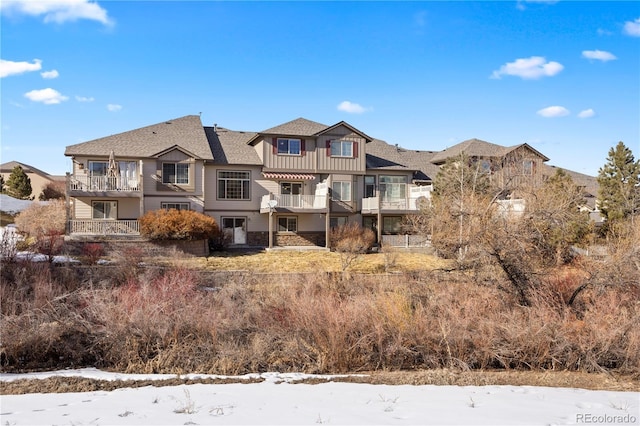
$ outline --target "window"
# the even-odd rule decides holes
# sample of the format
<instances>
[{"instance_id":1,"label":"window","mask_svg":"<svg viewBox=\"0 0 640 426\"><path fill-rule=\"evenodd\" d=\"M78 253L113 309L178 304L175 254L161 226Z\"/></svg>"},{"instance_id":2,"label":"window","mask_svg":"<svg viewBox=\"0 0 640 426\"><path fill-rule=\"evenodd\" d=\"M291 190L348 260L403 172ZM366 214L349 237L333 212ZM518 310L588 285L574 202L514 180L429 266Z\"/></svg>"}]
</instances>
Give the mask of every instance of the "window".
<instances>
[{"instance_id":1,"label":"window","mask_svg":"<svg viewBox=\"0 0 640 426\"><path fill-rule=\"evenodd\" d=\"M218 171L218 199L235 200L250 200L250 171Z\"/></svg>"},{"instance_id":2,"label":"window","mask_svg":"<svg viewBox=\"0 0 640 426\"><path fill-rule=\"evenodd\" d=\"M333 216L335 217L330 217L330 228L334 228L345 225L348 221L348 218L345 216Z\"/></svg>"},{"instance_id":3,"label":"window","mask_svg":"<svg viewBox=\"0 0 640 426\"><path fill-rule=\"evenodd\" d=\"M284 216L278 217L278 232L290 232L294 233L297 232L297 217Z\"/></svg>"},{"instance_id":4,"label":"window","mask_svg":"<svg viewBox=\"0 0 640 426\"><path fill-rule=\"evenodd\" d=\"M90 161L89 164L89 168L90 176L107 176L108 166L108 162L100 161Z\"/></svg>"},{"instance_id":5,"label":"window","mask_svg":"<svg viewBox=\"0 0 640 426\"><path fill-rule=\"evenodd\" d=\"M162 202L161 204L161 208L167 210L173 209L178 210L190 210L190 205L189 203L169 202Z\"/></svg>"},{"instance_id":6,"label":"window","mask_svg":"<svg viewBox=\"0 0 640 426\"><path fill-rule=\"evenodd\" d=\"M334 181L332 188L332 199L340 201L351 201L351 182L347 181Z\"/></svg>"},{"instance_id":7,"label":"window","mask_svg":"<svg viewBox=\"0 0 640 426\"><path fill-rule=\"evenodd\" d=\"M92 219L117 219L117 201L92 201Z\"/></svg>"},{"instance_id":8,"label":"window","mask_svg":"<svg viewBox=\"0 0 640 426\"><path fill-rule=\"evenodd\" d=\"M364 181L364 197L367 198L375 197L375 176L365 176Z\"/></svg>"},{"instance_id":9,"label":"window","mask_svg":"<svg viewBox=\"0 0 640 426\"><path fill-rule=\"evenodd\" d=\"M277 153L280 155L301 155L301 139L297 139L277 138Z\"/></svg>"},{"instance_id":10,"label":"window","mask_svg":"<svg viewBox=\"0 0 640 426\"><path fill-rule=\"evenodd\" d=\"M529 176L533 175L534 168L534 164L533 160L523 160L523 174Z\"/></svg>"},{"instance_id":11,"label":"window","mask_svg":"<svg viewBox=\"0 0 640 426\"><path fill-rule=\"evenodd\" d=\"M388 217L383 217L383 226L382 230L383 234L400 234L402 227L402 218L399 216L392 216Z\"/></svg>"},{"instance_id":12,"label":"window","mask_svg":"<svg viewBox=\"0 0 640 426\"><path fill-rule=\"evenodd\" d=\"M162 182L172 184L189 184L189 164L183 163L162 163Z\"/></svg>"},{"instance_id":13,"label":"window","mask_svg":"<svg viewBox=\"0 0 640 426\"><path fill-rule=\"evenodd\" d=\"M335 140L330 142L330 152L332 157L354 157L354 142L350 141L339 140Z\"/></svg>"},{"instance_id":14,"label":"window","mask_svg":"<svg viewBox=\"0 0 640 426\"><path fill-rule=\"evenodd\" d=\"M491 161L487 159L481 159L480 162L480 170L482 173L491 174L492 172Z\"/></svg>"},{"instance_id":15,"label":"window","mask_svg":"<svg viewBox=\"0 0 640 426\"><path fill-rule=\"evenodd\" d=\"M379 182L381 197L383 201L387 201L401 199L405 199L406 197L407 176L379 176Z\"/></svg>"}]
</instances>

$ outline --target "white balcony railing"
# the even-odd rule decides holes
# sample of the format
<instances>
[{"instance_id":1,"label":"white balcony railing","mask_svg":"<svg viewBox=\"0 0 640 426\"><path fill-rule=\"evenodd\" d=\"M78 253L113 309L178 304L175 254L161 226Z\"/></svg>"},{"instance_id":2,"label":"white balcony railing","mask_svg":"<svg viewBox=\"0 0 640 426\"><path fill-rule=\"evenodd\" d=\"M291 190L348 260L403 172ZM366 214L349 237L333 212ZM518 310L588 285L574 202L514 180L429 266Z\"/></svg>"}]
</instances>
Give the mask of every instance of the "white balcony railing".
<instances>
[{"instance_id":1,"label":"white balcony railing","mask_svg":"<svg viewBox=\"0 0 640 426\"><path fill-rule=\"evenodd\" d=\"M123 178L119 176L114 177L106 176L97 176L75 175L73 176L69 176L69 189L72 191L81 191L85 192L96 191L127 191L136 192L141 190L140 180L136 178Z\"/></svg>"},{"instance_id":2,"label":"white balcony railing","mask_svg":"<svg viewBox=\"0 0 640 426\"><path fill-rule=\"evenodd\" d=\"M276 195L263 195L261 202L261 211L269 211L269 201L274 200L276 201L275 208L302 209L322 209L326 208L326 196L310 195L294 195L290 194Z\"/></svg>"},{"instance_id":3,"label":"white balcony railing","mask_svg":"<svg viewBox=\"0 0 640 426\"><path fill-rule=\"evenodd\" d=\"M409 186L409 198L397 198L385 197L381 199L378 196L365 198L362 199L362 211L373 212L380 210L402 211L400 210L418 211L424 207L425 199L428 203L431 197L431 186L413 186Z\"/></svg>"},{"instance_id":4,"label":"white balcony railing","mask_svg":"<svg viewBox=\"0 0 640 426\"><path fill-rule=\"evenodd\" d=\"M74 219L69 221L69 234L104 235L139 235L139 220L94 220L88 219L84 220Z\"/></svg>"}]
</instances>

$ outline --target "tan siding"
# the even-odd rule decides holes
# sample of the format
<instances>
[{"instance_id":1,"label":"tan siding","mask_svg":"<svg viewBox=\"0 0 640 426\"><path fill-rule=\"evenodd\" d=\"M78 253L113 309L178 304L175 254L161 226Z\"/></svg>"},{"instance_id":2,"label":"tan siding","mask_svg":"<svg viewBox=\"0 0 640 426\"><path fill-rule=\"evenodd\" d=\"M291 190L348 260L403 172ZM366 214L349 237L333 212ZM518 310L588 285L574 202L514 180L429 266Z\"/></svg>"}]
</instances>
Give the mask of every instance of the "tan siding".
<instances>
[{"instance_id":1,"label":"tan siding","mask_svg":"<svg viewBox=\"0 0 640 426\"><path fill-rule=\"evenodd\" d=\"M162 203L189 203L190 209L191 210L199 212L203 212L204 208L204 201L199 197L192 196L182 197L177 197L167 194L167 196L151 197L145 198L144 203L145 212L147 211L158 210L162 208Z\"/></svg>"},{"instance_id":2,"label":"tan siding","mask_svg":"<svg viewBox=\"0 0 640 426\"><path fill-rule=\"evenodd\" d=\"M331 134L325 135L318 139L318 147L317 151L318 167L318 172L333 172L340 171L349 172L357 174L365 173L366 167L366 143L365 139L353 133L345 127L341 126L333 130ZM327 141L332 140L349 140L357 143L358 154L356 158L348 158L330 157L327 152Z\"/></svg>"},{"instance_id":3,"label":"tan siding","mask_svg":"<svg viewBox=\"0 0 640 426\"><path fill-rule=\"evenodd\" d=\"M300 138L305 140L305 146L304 155L279 155L273 153L273 138L268 138L260 142L264 145L263 151L265 155L264 163L266 169L281 170L304 172L312 172L315 170L316 160L316 146L315 141L311 138Z\"/></svg>"},{"instance_id":4,"label":"tan siding","mask_svg":"<svg viewBox=\"0 0 640 426\"><path fill-rule=\"evenodd\" d=\"M205 197L206 203L205 208L207 211L224 210L250 210L259 211L261 198L269 192L263 186L263 180L260 172L261 166L223 166L207 165L205 172ZM250 200L229 200L219 199L217 194L218 186L217 179L218 171L250 171Z\"/></svg>"},{"instance_id":5,"label":"tan siding","mask_svg":"<svg viewBox=\"0 0 640 426\"><path fill-rule=\"evenodd\" d=\"M77 219L92 219L91 201L84 199L77 199L77 197L74 201L74 212L73 216Z\"/></svg>"}]
</instances>

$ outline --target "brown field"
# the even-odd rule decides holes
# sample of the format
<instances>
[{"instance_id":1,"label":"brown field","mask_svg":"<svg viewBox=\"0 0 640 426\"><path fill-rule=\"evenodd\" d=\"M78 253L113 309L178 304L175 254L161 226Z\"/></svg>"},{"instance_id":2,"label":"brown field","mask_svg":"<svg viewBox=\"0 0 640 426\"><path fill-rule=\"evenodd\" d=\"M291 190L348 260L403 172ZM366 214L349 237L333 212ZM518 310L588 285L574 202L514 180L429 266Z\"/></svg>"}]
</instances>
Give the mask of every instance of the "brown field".
<instances>
[{"instance_id":1,"label":"brown field","mask_svg":"<svg viewBox=\"0 0 640 426\"><path fill-rule=\"evenodd\" d=\"M112 266L58 266L15 262L2 264L1 276L0 366L3 372L19 372L88 366L129 373L192 373L238 375L250 372L367 373L367 378L351 378L373 383L454 384L523 384L623 390L640 389L640 306L637 293L613 286L585 290L576 306L566 306L566 295L579 285L581 277L568 268L545 281L532 295L532 306L519 306L517 299L497 278L480 280L471 274L451 271L447 262L425 254L395 252L362 255L343 273L340 253L278 251L249 253L223 253L204 258L173 256L139 267L123 256ZM105 385L85 380L54 382L42 382L43 389L93 389ZM34 392L33 383L1 384L1 393Z\"/></svg>"}]
</instances>

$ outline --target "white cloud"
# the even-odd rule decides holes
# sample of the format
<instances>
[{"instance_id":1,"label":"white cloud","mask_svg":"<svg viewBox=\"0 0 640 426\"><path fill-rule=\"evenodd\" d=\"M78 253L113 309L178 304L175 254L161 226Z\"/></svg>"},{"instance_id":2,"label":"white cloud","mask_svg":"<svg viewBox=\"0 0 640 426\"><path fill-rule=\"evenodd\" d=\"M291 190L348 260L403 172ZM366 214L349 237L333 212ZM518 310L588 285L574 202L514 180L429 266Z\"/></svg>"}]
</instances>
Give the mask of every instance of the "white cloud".
<instances>
[{"instance_id":1,"label":"white cloud","mask_svg":"<svg viewBox=\"0 0 640 426\"><path fill-rule=\"evenodd\" d=\"M625 22L624 27L624 32L628 35L638 37L640 37L640 18L638 18L633 21L629 21Z\"/></svg>"},{"instance_id":2,"label":"white cloud","mask_svg":"<svg viewBox=\"0 0 640 426\"><path fill-rule=\"evenodd\" d=\"M76 95L75 97L76 101L81 102L93 102L95 99L92 97L85 97Z\"/></svg>"},{"instance_id":3,"label":"white cloud","mask_svg":"<svg viewBox=\"0 0 640 426\"><path fill-rule=\"evenodd\" d=\"M34 59L32 64L24 61L18 62L0 59L0 79L12 75L18 75L26 72L37 71L42 68L40 59Z\"/></svg>"},{"instance_id":4,"label":"white cloud","mask_svg":"<svg viewBox=\"0 0 640 426\"><path fill-rule=\"evenodd\" d=\"M551 106L538 110L537 114L543 117L548 118L561 117L569 115L570 111L564 107L560 106Z\"/></svg>"},{"instance_id":5,"label":"white cloud","mask_svg":"<svg viewBox=\"0 0 640 426\"><path fill-rule=\"evenodd\" d=\"M51 88L47 88L45 89L37 90L33 90L24 94L24 96L32 101L37 102L41 102L48 105L53 104L58 104L64 101L68 100L68 97L63 95L57 91Z\"/></svg>"},{"instance_id":6,"label":"white cloud","mask_svg":"<svg viewBox=\"0 0 640 426\"><path fill-rule=\"evenodd\" d=\"M41 74L42 78L47 79L54 79L58 77L59 77L59 72L56 70L50 70L52 71L47 71L41 72Z\"/></svg>"},{"instance_id":7,"label":"white cloud","mask_svg":"<svg viewBox=\"0 0 640 426\"><path fill-rule=\"evenodd\" d=\"M112 25L112 21L107 15L107 11L101 7L98 3L87 0L48 0L44 1L22 0L3 0L0 4L0 9L3 13L21 15L38 16L42 16L45 23L55 22L59 24L66 22L84 19L92 20L100 22L105 25Z\"/></svg>"},{"instance_id":8,"label":"white cloud","mask_svg":"<svg viewBox=\"0 0 640 426\"><path fill-rule=\"evenodd\" d=\"M343 111L348 113L359 114L360 114L372 109L373 108L366 108L356 103L353 103L349 101L342 101L337 107L338 110Z\"/></svg>"},{"instance_id":9,"label":"white cloud","mask_svg":"<svg viewBox=\"0 0 640 426\"><path fill-rule=\"evenodd\" d=\"M589 59L595 60L599 60L604 62L617 59L617 57L611 53L606 51L594 50L586 50L582 52L582 57Z\"/></svg>"},{"instance_id":10,"label":"white cloud","mask_svg":"<svg viewBox=\"0 0 640 426\"><path fill-rule=\"evenodd\" d=\"M595 116L595 112L593 109L589 108L580 112L577 116L580 118L590 118Z\"/></svg>"},{"instance_id":11,"label":"white cloud","mask_svg":"<svg viewBox=\"0 0 640 426\"><path fill-rule=\"evenodd\" d=\"M503 65L497 70L492 73L491 78L500 79L502 75L508 75L521 77L523 79L537 79L543 77L554 76L563 70L564 66L558 62L552 61L547 62L544 57L537 56L533 56L529 58L521 58Z\"/></svg>"},{"instance_id":12,"label":"white cloud","mask_svg":"<svg viewBox=\"0 0 640 426\"><path fill-rule=\"evenodd\" d=\"M116 112L121 110L122 108L122 106L117 104L108 104L107 107L108 110L112 112Z\"/></svg>"}]
</instances>

